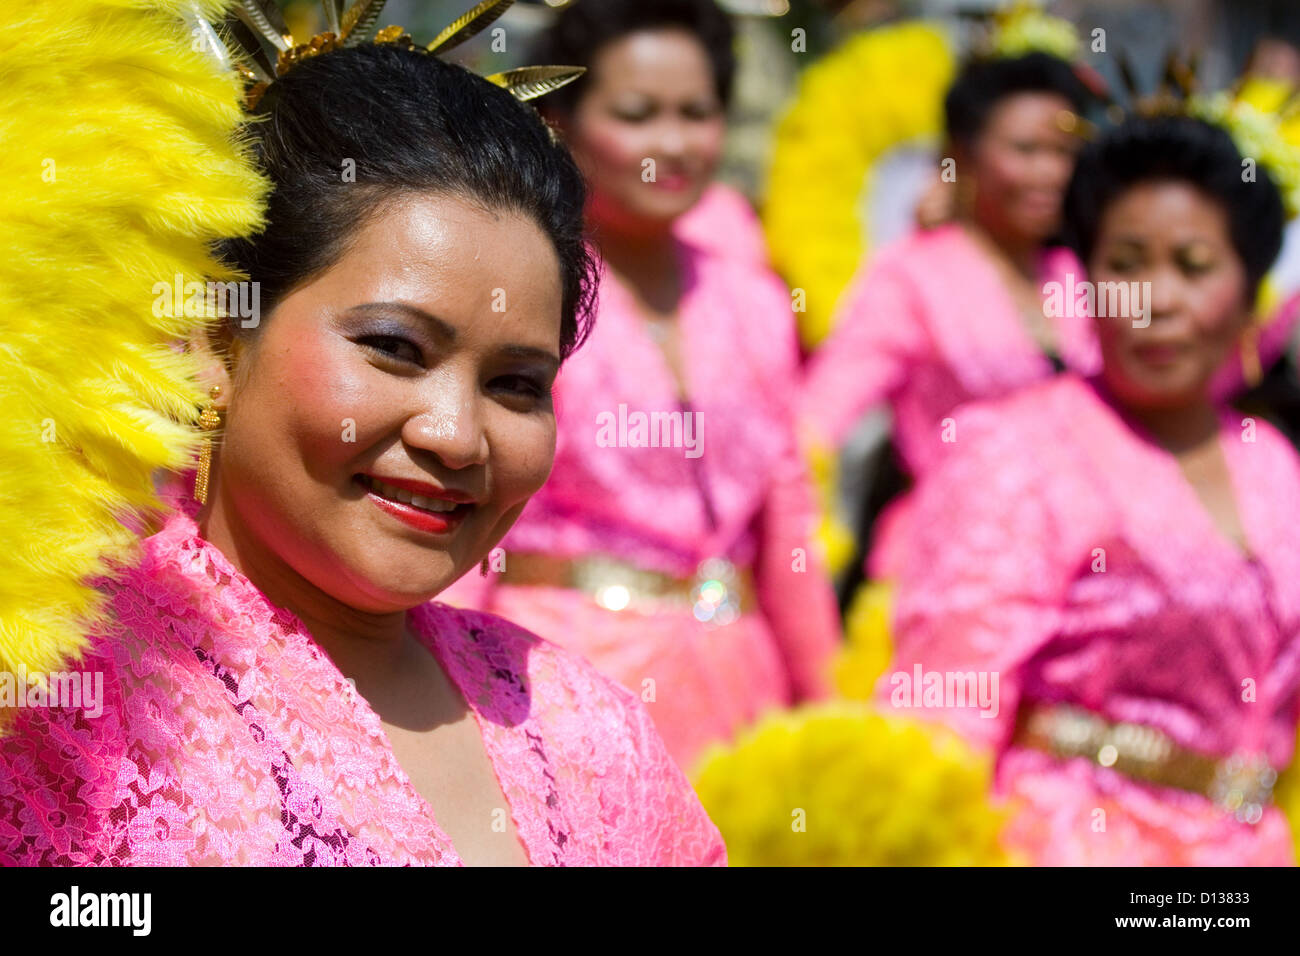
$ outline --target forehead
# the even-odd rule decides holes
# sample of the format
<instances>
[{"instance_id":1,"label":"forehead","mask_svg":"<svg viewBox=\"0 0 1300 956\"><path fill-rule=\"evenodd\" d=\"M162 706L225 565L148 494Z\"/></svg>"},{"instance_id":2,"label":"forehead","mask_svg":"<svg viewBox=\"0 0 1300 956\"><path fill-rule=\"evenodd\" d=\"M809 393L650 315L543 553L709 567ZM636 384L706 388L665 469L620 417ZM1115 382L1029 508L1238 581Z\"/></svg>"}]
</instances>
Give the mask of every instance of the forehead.
<instances>
[{"instance_id":1,"label":"forehead","mask_svg":"<svg viewBox=\"0 0 1300 956\"><path fill-rule=\"evenodd\" d=\"M990 112L985 127L986 132L1002 133L1023 129L1038 131L1050 130L1063 138L1072 136L1059 128L1058 119L1062 111L1072 111L1073 107L1069 100L1060 94L1043 91L1023 91L1009 94L999 99Z\"/></svg>"},{"instance_id":2,"label":"forehead","mask_svg":"<svg viewBox=\"0 0 1300 956\"><path fill-rule=\"evenodd\" d=\"M383 204L364 224L340 260L320 278L321 291L341 307L372 301L404 301L449 320L477 318L486 313L519 312L552 317L557 335L562 299L559 259L550 239L530 217L515 211L488 208L451 194L411 194Z\"/></svg>"},{"instance_id":3,"label":"forehead","mask_svg":"<svg viewBox=\"0 0 1300 956\"><path fill-rule=\"evenodd\" d=\"M1116 241L1126 239L1177 244L1195 241L1225 244L1229 242L1228 215L1222 204L1189 182L1171 179L1139 182L1120 193L1106 205L1100 223L1100 239Z\"/></svg>"},{"instance_id":4,"label":"forehead","mask_svg":"<svg viewBox=\"0 0 1300 956\"><path fill-rule=\"evenodd\" d=\"M633 92L668 97L682 93L698 93L702 83L711 91L713 87L712 66L706 49L696 36L684 28L667 27L658 29L637 31L612 41L601 49L593 60L592 70L594 77L593 89L608 93Z\"/></svg>"}]
</instances>

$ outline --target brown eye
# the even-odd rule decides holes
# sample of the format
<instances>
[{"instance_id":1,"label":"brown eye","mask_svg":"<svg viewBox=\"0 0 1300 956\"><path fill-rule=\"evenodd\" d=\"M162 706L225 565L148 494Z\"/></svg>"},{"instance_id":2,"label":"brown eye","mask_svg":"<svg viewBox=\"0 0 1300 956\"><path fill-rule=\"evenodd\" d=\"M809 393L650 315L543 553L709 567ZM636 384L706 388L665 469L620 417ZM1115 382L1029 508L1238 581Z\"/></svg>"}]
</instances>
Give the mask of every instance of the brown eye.
<instances>
[{"instance_id":1,"label":"brown eye","mask_svg":"<svg viewBox=\"0 0 1300 956\"><path fill-rule=\"evenodd\" d=\"M509 375L499 377L493 381L502 391L515 395L531 398L541 398L549 394L550 390L547 384L531 376L523 375Z\"/></svg>"},{"instance_id":2,"label":"brown eye","mask_svg":"<svg viewBox=\"0 0 1300 956\"><path fill-rule=\"evenodd\" d=\"M689 105L682 111L685 118L698 121L704 121L716 117L721 111L721 105L715 102L701 102Z\"/></svg>"},{"instance_id":3,"label":"brown eye","mask_svg":"<svg viewBox=\"0 0 1300 956\"><path fill-rule=\"evenodd\" d=\"M371 335L358 340L360 344L368 350L388 360L420 365L423 363L423 357L419 348L413 343L406 339L399 336L387 335Z\"/></svg>"},{"instance_id":4,"label":"brown eye","mask_svg":"<svg viewBox=\"0 0 1300 956\"><path fill-rule=\"evenodd\" d=\"M1180 257L1182 270L1190 275L1198 275L1211 271L1215 264L1212 256L1207 253L1187 253Z\"/></svg>"},{"instance_id":5,"label":"brown eye","mask_svg":"<svg viewBox=\"0 0 1300 956\"><path fill-rule=\"evenodd\" d=\"M616 105L612 111L614 116L621 121L628 123L642 123L652 119L656 112L655 106L649 102L629 103Z\"/></svg>"}]
</instances>

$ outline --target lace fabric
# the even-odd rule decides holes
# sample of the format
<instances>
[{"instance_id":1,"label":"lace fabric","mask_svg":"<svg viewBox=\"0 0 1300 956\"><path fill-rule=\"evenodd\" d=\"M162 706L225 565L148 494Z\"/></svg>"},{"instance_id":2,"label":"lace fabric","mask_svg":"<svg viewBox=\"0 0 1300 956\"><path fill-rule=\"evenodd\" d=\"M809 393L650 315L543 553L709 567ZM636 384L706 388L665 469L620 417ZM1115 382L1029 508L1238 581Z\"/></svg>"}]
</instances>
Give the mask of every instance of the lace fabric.
<instances>
[{"instance_id":1,"label":"lace fabric","mask_svg":"<svg viewBox=\"0 0 1300 956\"><path fill-rule=\"evenodd\" d=\"M953 706L910 712L939 719L999 754L998 786L1027 807L1016 817L1012 839L1037 862L1047 864L1293 864L1287 821L1272 807L1254 828L1237 823L1203 796L1146 785L1085 761L1055 761L1011 743L1020 702L1070 702L1111 720L1156 727L1187 749L1214 756L1261 754L1279 771L1291 761L1300 710L1300 548L1293 530L1300 515L1300 460L1285 439L1268 426L1225 411L1220 436L1249 549L1246 554L1220 533L1173 457L1130 427L1090 384L1068 374L1000 401L972 404L957 413L956 441L918 490L896 600L896 656L880 688L881 702L889 707L892 674L923 672L997 675L997 707ZM1097 809L1105 810L1105 827L1096 829Z\"/></svg>"},{"instance_id":2,"label":"lace fabric","mask_svg":"<svg viewBox=\"0 0 1300 956\"><path fill-rule=\"evenodd\" d=\"M141 563L97 584L111 595L115 624L95 636L80 669L104 674L103 714L92 719L83 707L22 710L11 735L0 741L0 863L33 865L458 865L462 860L394 756L379 718L290 612L276 607L200 535L190 515L178 511L145 543ZM529 861L535 865L725 865L723 842L637 700L576 657L497 617L431 602L409 612L409 624L442 665L471 708Z\"/></svg>"}]
</instances>

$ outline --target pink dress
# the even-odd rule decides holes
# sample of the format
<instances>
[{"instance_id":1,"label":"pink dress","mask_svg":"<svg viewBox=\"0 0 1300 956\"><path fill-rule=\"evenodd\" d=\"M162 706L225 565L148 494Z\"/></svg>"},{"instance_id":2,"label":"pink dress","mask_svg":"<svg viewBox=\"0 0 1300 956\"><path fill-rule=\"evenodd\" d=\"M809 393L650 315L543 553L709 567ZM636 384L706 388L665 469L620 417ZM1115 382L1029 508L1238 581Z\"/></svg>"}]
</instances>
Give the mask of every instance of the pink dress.
<instances>
[{"instance_id":1,"label":"pink dress","mask_svg":"<svg viewBox=\"0 0 1300 956\"><path fill-rule=\"evenodd\" d=\"M919 478L943 451L942 423L958 405L971 400L999 396L1054 375L1053 364L1029 334L1018 309L989 258L957 224L918 231L880 251L855 278L844 294L835 330L810 361L803 396L802 423L817 440L837 448L858 419L874 405L887 401L893 413L895 442L909 472ZM1053 320L1062 363L1089 375L1100 367L1100 357L1088 317L1064 317ZM1084 270L1066 249L1053 249L1042 256L1042 281L1062 281L1070 271L1082 280Z\"/></svg>"},{"instance_id":2,"label":"pink dress","mask_svg":"<svg viewBox=\"0 0 1300 956\"><path fill-rule=\"evenodd\" d=\"M760 221L748 199L735 188L720 182L713 182L706 190L698 203L676 221L673 231L679 240L697 247L705 247L718 254L740 259L765 268L771 263Z\"/></svg>"},{"instance_id":3,"label":"pink dress","mask_svg":"<svg viewBox=\"0 0 1300 956\"><path fill-rule=\"evenodd\" d=\"M1300 709L1300 462L1289 443L1268 425L1223 412L1221 438L1250 555L1220 533L1174 459L1125 420L1088 382L1068 374L1001 400L969 406L957 414L956 440L916 491L910 546L898 581L895 612L896 656L879 689L885 707L905 675L929 672L998 675L997 708L962 706L955 698L907 713L941 719L998 754L997 787L1022 805L1011 827L1010 841L1038 864L1205 865L1294 863L1289 827L1280 811L1270 806L1255 825L1236 821L1204 795L1140 782L1084 758L1060 760L1012 741L1018 709L1031 702L1070 704L1107 719L1158 728L1184 748L1214 757L1260 754L1279 772L1291 761Z\"/></svg>"},{"instance_id":4,"label":"pink dress","mask_svg":"<svg viewBox=\"0 0 1300 956\"><path fill-rule=\"evenodd\" d=\"M801 406L801 430L808 441L825 447L840 448L852 426L872 407L886 402L892 413L893 441L907 473L919 479L943 451L945 422L959 405L972 400L1000 396L1055 375L1056 368L1026 329L1017 306L988 257L957 224L927 230L919 230L882 250L863 267L845 292L834 331L809 362ZM905 548L910 494L893 501L878 520L869 564L871 577L892 577L899 549ZM1061 363L1090 375L1100 367L1100 355L1088 317L1065 316L1053 320ZM1069 250L1055 247L1041 255L1042 281L1063 281L1069 272L1082 280L1083 270Z\"/></svg>"},{"instance_id":5,"label":"pink dress","mask_svg":"<svg viewBox=\"0 0 1300 956\"><path fill-rule=\"evenodd\" d=\"M192 518L179 511L143 545L143 561L102 586L110 593L117 621L97 634L79 670L103 672L102 715L79 709L21 709L12 733L0 741L0 865L457 865L457 852L395 759L380 720L293 615L275 606L200 535ZM408 623L442 665L471 708L529 861L535 865L634 865L725 864L725 847L686 780L664 749L641 704L574 656L497 617L431 602L409 612Z\"/></svg>"},{"instance_id":6,"label":"pink dress","mask_svg":"<svg viewBox=\"0 0 1300 956\"><path fill-rule=\"evenodd\" d=\"M496 583L492 574L485 594L467 595L477 581L467 581L459 596L577 651L643 699L673 756L688 767L706 744L727 739L767 709L829 693L829 662L838 644L839 626L833 592L810 547L815 511L812 488L795 442L792 406L798 375L797 346L789 295L777 278L746 255L723 256L683 240L680 247L686 285L679 313L691 413L699 415L702 443L694 456L684 447L606 447L598 435L601 416L679 410L674 377L634 309L629 292L610 274L602 281L599 317L590 340L566 363L554 388L559 437L553 473L503 542L507 572L512 553L524 552L566 558L599 555L685 579L707 558L720 557L752 571L758 603L727 624L700 623L689 606L611 610L577 589Z\"/></svg>"}]
</instances>

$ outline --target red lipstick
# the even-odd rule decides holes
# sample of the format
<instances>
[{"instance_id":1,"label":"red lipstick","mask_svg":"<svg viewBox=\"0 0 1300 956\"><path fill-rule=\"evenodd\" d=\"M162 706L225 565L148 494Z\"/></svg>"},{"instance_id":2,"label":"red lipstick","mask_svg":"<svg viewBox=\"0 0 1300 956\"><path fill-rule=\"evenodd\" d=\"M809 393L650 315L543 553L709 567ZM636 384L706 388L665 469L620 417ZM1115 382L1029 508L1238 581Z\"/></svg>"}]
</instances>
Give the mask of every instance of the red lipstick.
<instances>
[{"instance_id":1,"label":"red lipstick","mask_svg":"<svg viewBox=\"0 0 1300 956\"><path fill-rule=\"evenodd\" d=\"M475 503L475 499L466 493L437 487L423 482L403 479L379 478L367 475L356 475L355 480L367 491L367 498L384 512L409 526L430 534L445 534L459 526ZM412 502L402 501L392 496L399 490L432 502L453 503L454 507L448 510L436 510Z\"/></svg>"}]
</instances>

